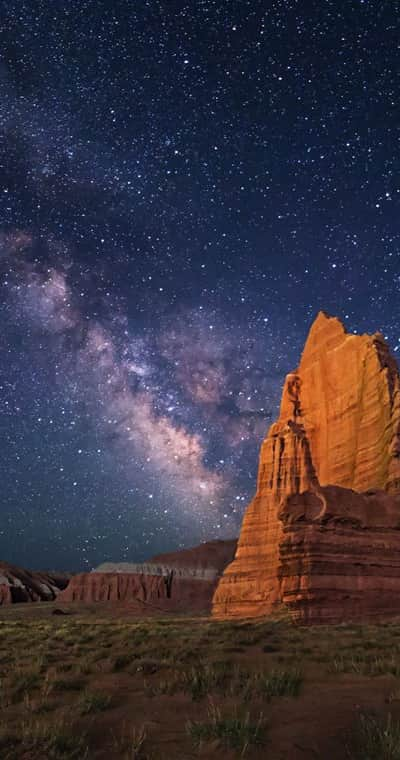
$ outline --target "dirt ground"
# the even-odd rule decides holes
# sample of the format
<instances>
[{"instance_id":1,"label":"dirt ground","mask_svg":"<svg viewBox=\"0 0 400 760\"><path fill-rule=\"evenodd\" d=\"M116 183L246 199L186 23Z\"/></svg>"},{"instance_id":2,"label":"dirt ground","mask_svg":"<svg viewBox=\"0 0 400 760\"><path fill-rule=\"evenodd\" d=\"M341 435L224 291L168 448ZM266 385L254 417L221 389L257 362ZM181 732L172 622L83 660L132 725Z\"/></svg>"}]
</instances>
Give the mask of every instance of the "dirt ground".
<instances>
[{"instance_id":1,"label":"dirt ground","mask_svg":"<svg viewBox=\"0 0 400 760\"><path fill-rule=\"evenodd\" d=\"M92 605L64 604L61 609L68 614L53 614L57 604L41 603L0 607L0 759L5 760L45 760L49 758L111 760L132 758L139 760L266 758L273 760L337 760L355 758L382 760L383 745L361 731L368 719L390 731L390 752L384 755L386 760L400 757L400 622L373 625L297 628L287 618L236 622L216 622L207 617L173 616L139 604L122 605L106 603Z\"/></svg>"}]
</instances>

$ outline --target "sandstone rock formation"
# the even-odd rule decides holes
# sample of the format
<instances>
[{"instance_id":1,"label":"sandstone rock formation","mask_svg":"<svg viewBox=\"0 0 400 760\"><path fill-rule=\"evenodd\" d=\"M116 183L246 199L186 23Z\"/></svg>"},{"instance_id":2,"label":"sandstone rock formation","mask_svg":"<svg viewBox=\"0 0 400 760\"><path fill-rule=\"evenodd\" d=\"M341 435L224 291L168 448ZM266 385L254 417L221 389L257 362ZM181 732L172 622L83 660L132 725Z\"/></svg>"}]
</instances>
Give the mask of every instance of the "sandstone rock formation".
<instances>
[{"instance_id":1,"label":"sandstone rock formation","mask_svg":"<svg viewBox=\"0 0 400 760\"><path fill-rule=\"evenodd\" d=\"M21 602L44 601L49 601L54 600L60 591L68 585L69 575L61 573L51 573L26 570L5 562L0 562L0 605Z\"/></svg>"},{"instance_id":2,"label":"sandstone rock formation","mask_svg":"<svg viewBox=\"0 0 400 760\"><path fill-rule=\"evenodd\" d=\"M83 573L73 577L65 591L60 594L59 599L61 603L78 601L89 603L102 601L119 602L126 602L137 600L145 604L172 611L209 611L213 594L217 583L217 577L212 580L199 579L192 577L175 575L173 570L168 574L158 574L122 572L102 572Z\"/></svg>"},{"instance_id":3,"label":"sandstone rock formation","mask_svg":"<svg viewBox=\"0 0 400 760\"><path fill-rule=\"evenodd\" d=\"M347 333L340 321L321 312L311 328L298 369L286 377L278 420L271 427L262 445L256 494L245 515L235 559L226 569L214 596L213 612L218 617L253 616L268 614L283 602L287 604L296 618L305 621L341 620L352 616L364 617L378 611L388 615L400 610L395 591L400 592L400 581L395 554L400 542L400 502L396 494L400 492L400 380L397 366L381 334L359 336Z\"/></svg>"},{"instance_id":4,"label":"sandstone rock formation","mask_svg":"<svg viewBox=\"0 0 400 760\"><path fill-rule=\"evenodd\" d=\"M161 554L152 558L150 562L178 568L183 567L215 569L219 575L234 558L237 545L237 539L229 540L216 540L202 543L198 546L183 550Z\"/></svg>"},{"instance_id":5,"label":"sandstone rock formation","mask_svg":"<svg viewBox=\"0 0 400 760\"><path fill-rule=\"evenodd\" d=\"M92 571L95 575L112 573L151 576L162 576L167 579L172 574L176 579L177 577L197 580L215 580L219 575L218 571L214 568L210 567L189 567L173 565L172 563L168 565L164 564L156 564L151 562L141 563L129 563L125 562L121 563L105 562Z\"/></svg>"},{"instance_id":6,"label":"sandstone rock formation","mask_svg":"<svg viewBox=\"0 0 400 760\"><path fill-rule=\"evenodd\" d=\"M213 594L222 571L233 558L237 540L231 541L218 541L202 544L198 547L158 556L146 563L104 563L90 573L84 573L74 576L66 589L59 597L61 602L79 601L88 602L104 601L123 602L138 600L144 604L174 611L209 611Z\"/></svg>"},{"instance_id":7,"label":"sandstone rock formation","mask_svg":"<svg viewBox=\"0 0 400 760\"><path fill-rule=\"evenodd\" d=\"M278 577L280 588L280 598L296 620L306 623L334 623L351 620L384 619L400 614L400 497L380 491L360 493L336 486L323 486L313 492L309 491L288 497L284 500L279 517L285 527L279 551Z\"/></svg>"}]
</instances>

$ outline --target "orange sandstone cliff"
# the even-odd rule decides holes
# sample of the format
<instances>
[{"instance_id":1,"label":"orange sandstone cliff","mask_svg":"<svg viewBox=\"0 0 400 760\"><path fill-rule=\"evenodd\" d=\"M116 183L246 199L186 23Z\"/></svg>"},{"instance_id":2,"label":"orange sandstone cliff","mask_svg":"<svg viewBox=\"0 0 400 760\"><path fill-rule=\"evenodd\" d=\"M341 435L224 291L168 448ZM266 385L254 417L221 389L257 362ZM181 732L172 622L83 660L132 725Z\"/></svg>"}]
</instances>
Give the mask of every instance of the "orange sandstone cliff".
<instances>
[{"instance_id":1,"label":"orange sandstone cliff","mask_svg":"<svg viewBox=\"0 0 400 760\"><path fill-rule=\"evenodd\" d=\"M225 570L213 597L213 614L218 617L258 616L268 614L283 602L297 620L308 622L324 622L400 613L400 409L400 381L398 368L381 334L359 336L347 333L339 320L320 312L311 328L298 369L286 377L278 420L271 427L261 449L256 495L246 511L234 561Z\"/></svg>"}]
</instances>

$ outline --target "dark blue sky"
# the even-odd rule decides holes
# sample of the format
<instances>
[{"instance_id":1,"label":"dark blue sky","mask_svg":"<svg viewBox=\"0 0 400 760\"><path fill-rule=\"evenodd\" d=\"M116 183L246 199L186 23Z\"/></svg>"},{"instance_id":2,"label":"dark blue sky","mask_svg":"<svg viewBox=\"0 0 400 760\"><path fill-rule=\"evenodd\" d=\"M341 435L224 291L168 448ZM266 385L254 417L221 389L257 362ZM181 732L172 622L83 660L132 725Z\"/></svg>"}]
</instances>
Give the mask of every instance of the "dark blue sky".
<instances>
[{"instance_id":1,"label":"dark blue sky","mask_svg":"<svg viewBox=\"0 0 400 760\"><path fill-rule=\"evenodd\" d=\"M28 566L80 569L108 560L141 560L157 552L238 532L244 508L254 489L259 445L277 409L284 374L296 366L310 323L320 308L343 318L349 330L385 333L394 351L400 347L398 43L400 18L393 2L200 1L192 2L5 1L0 10L0 269L1 273L0 438L1 515L0 557Z\"/></svg>"}]
</instances>

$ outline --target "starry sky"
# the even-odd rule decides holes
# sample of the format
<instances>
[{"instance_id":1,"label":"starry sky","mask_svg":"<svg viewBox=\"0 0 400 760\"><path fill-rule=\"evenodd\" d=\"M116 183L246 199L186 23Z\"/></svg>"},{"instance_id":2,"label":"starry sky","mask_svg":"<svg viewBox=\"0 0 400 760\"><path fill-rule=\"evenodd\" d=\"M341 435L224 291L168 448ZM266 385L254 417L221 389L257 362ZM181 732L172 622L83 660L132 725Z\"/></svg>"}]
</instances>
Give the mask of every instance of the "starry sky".
<instances>
[{"instance_id":1,"label":"starry sky","mask_svg":"<svg viewBox=\"0 0 400 760\"><path fill-rule=\"evenodd\" d=\"M394 351L400 350L399 181L399 16L397 4L388 0L192 0L68 0L3 0L0 11L0 471L1 489L0 558L33 568L88 569L105 560L143 560L152 554L238 533L244 509L254 490L259 445L276 413L284 374L295 368L311 322L320 308L343 318L349 331L383 332Z\"/></svg>"}]
</instances>

